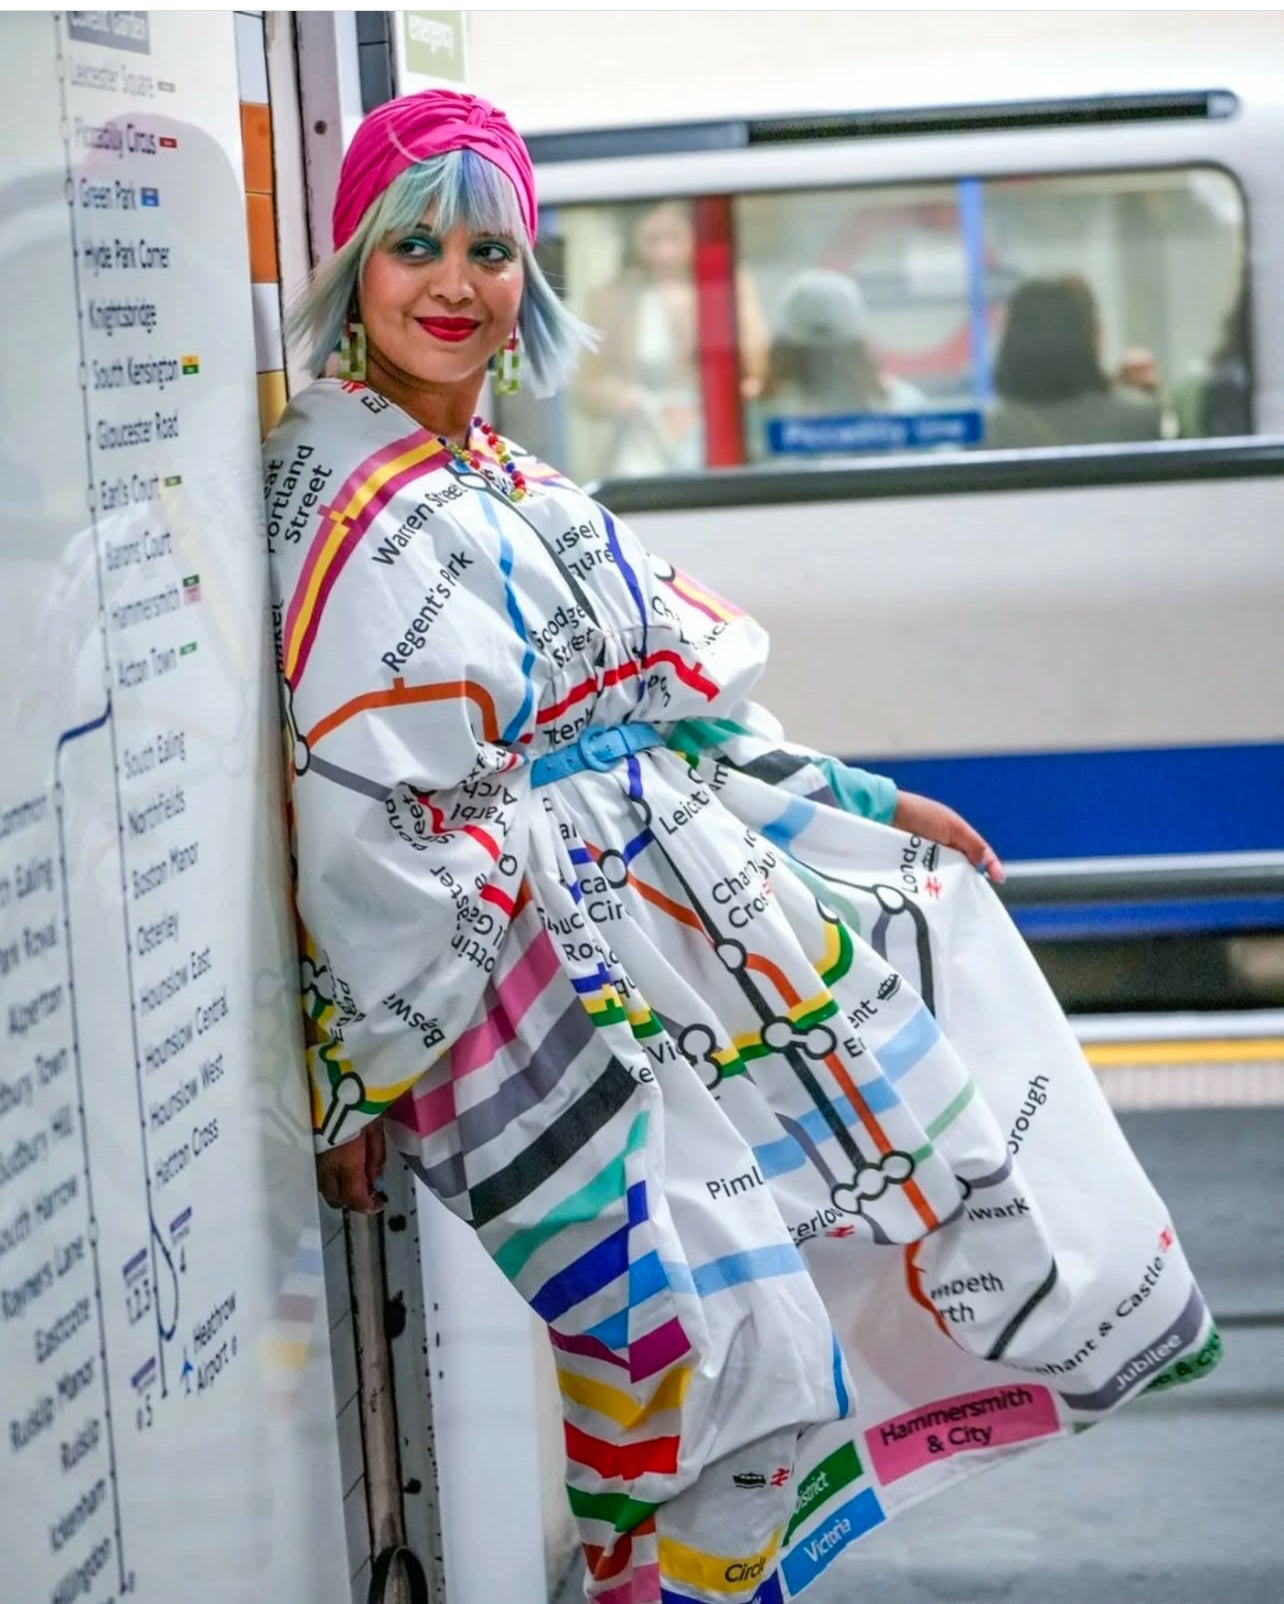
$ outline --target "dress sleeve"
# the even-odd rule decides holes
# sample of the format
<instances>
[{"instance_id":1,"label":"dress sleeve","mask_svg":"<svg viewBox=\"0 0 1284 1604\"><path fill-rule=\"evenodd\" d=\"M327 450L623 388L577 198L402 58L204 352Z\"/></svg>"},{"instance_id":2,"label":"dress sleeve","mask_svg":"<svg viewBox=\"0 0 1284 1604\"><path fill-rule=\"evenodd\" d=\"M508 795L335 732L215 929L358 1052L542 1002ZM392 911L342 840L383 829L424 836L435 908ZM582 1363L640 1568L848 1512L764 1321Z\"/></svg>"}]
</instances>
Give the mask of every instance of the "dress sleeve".
<instances>
[{"instance_id":1,"label":"dress sleeve","mask_svg":"<svg viewBox=\"0 0 1284 1604\"><path fill-rule=\"evenodd\" d=\"M426 1073L466 1028L494 968L519 901L526 861L528 776L517 758L488 734L487 693L465 680L429 688L444 693L429 701L398 690L356 700L371 702L329 729L324 718L296 742L298 775L293 786L298 910L302 927L304 1005L313 1027L307 1053L317 1145L321 1150L354 1137Z\"/></svg>"},{"instance_id":2,"label":"dress sleeve","mask_svg":"<svg viewBox=\"0 0 1284 1604\"><path fill-rule=\"evenodd\" d=\"M718 716L686 718L670 726L668 745L693 760L708 755L741 773L808 800L856 814L882 824L890 824L897 803L897 788L891 779L850 766L836 758L786 739L780 722L761 705L734 691L727 709L717 709ZM746 624L762 643L761 654L753 656L753 679L765 660L765 638L758 626L698 581L654 554L646 555L654 581L662 592L664 611L699 651L703 660L715 664L715 674L725 686L745 679L719 657L734 657L741 645L736 635Z\"/></svg>"},{"instance_id":3,"label":"dress sleeve","mask_svg":"<svg viewBox=\"0 0 1284 1604\"><path fill-rule=\"evenodd\" d=\"M899 793L891 778L848 765L837 758L785 739L779 721L758 703L744 702L729 716L716 719L686 719L672 727L667 745L693 759L710 755L736 771L813 802L834 807L883 824L891 824Z\"/></svg>"}]
</instances>

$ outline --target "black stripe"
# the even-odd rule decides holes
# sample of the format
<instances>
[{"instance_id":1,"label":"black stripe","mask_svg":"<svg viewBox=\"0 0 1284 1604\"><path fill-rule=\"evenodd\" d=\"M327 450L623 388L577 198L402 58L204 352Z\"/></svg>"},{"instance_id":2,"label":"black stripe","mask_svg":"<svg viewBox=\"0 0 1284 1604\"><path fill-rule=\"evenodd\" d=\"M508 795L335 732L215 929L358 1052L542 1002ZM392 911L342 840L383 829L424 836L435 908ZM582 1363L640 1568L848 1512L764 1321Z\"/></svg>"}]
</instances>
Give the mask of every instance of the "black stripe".
<instances>
[{"instance_id":1,"label":"black stripe","mask_svg":"<svg viewBox=\"0 0 1284 1604\"><path fill-rule=\"evenodd\" d=\"M783 750L778 748L767 752L745 764L736 764L727 759L738 772L772 785L778 784L810 765L813 759Z\"/></svg>"},{"instance_id":2,"label":"black stripe","mask_svg":"<svg viewBox=\"0 0 1284 1604\"><path fill-rule=\"evenodd\" d=\"M592 482L584 488L618 517L637 512L708 510L951 495L1017 493L1260 478L1284 474L1284 441L1272 435L1236 440L1197 440L1041 448L996 452L971 449L931 456L901 455L870 459L800 459L784 468L772 463Z\"/></svg>"},{"instance_id":3,"label":"black stripe","mask_svg":"<svg viewBox=\"0 0 1284 1604\"><path fill-rule=\"evenodd\" d=\"M470 1189L473 1225L478 1228L499 1217L550 1178L631 1100L637 1090L631 1074L613 1057L597 1080L526 1149L500 1171Z\"/></svg>"},{"instance_id":4,"label":"black stripe","mask_svg":"<svg viewBox=\"0 0 1284 1604\"><path fill-rule=\"evenodd\" d=\"M1058 1279L1058 1266L1054 1258L1046 1278L1013 1317L1000 1335L997 1341L985 1358L990 1361L995 1361L1001 1358L1007 1347L1021 1326L1033 1311L1052 1290Z\"/></svg>"},{"instance_id":5,"label":"black stripe","mask_svg":"<svg viewBox=\"0 0 1284 1604\"><path fill-rule=\"evenodd\" d=\"M1026 130L1038 128L1099 127L1152 122L1226 120L1239 112L1238 98L1226 89L1109 94L1041 100L796 114L792 116L650 124L530 134L526 141L536 166L556 163L734 150L770 144Z\"/></svg>"}]
</instances>

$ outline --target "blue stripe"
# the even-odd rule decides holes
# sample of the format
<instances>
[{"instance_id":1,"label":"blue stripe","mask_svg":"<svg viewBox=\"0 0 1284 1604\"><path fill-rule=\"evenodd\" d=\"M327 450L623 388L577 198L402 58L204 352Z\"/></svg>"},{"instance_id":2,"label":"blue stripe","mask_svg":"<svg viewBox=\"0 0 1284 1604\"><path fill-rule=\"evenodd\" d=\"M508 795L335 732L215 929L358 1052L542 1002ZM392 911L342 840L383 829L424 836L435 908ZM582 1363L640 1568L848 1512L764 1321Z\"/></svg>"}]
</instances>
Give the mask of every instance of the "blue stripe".
<instances>
[{"instance_id":1,"label":"blue stripe","mask_svg":"<svg viewBox=\"0 0 1284 1604\"><path fill-rule=\"evenodd\" d=\"M989 352L986 252L984 232L983 194L981 182L975 178L964 178L957 183L958 215L967 268L969 314L969 338L973 395L980 404L992 400L993 390Z\"/></svg>"},{"instance_id":2,"label":"blue stripe","mask_svg":"<svg viewBox=\"0 0 1284 1604\"><path fill-rule=\"evenodd\" d=\"M612 984L611 978L604 966L600 961L596 970L592 975L572 978L573 989L578 993L585 994L594 992Z\"/></svg>"},{"instance_id":3,"label":"blue stripe","mask_svg":"<svg viewBox=\"0 0 1284 1604\"><path fill-rule=\"evenodd\" d=\"M796 1139L790 1135L754 1148L755 1159L764 1179L795 1170L806 1162L806 1156ZM900 1099L889 1079L881 1078L860 1086L861 1093L872 1113L883 1113L900 1105ZM834 1137L832 1128L820 1109L813 1109L791 1118L817 1146ZM832 1104L845 1125L852 1128L858 1124L858 1117L849 1100L841 1095Z\"/></svg>"},{"instance_id":4,"label":"blue stripe","mask_svg":"<svg viewBox=\"0 0 1284 1604\"><path fill-rule=\"evenodd\" d=\"M664 1261L664 1270L669 1288L676 1294L692 1296L697 1295L694 1279L687 1265L680 1261Z\"/></svg>"},{"instance_id":5,"label":"blue stripe","mask_svg":"<svg viewBox=\"0 0 1284 1604\"><path fill-rule=\"evenodd\" d=\"M320 1249L301 1248L294 1257L292 1268L300 1273L323 1275L325 1269L323 1253Z\"/></svg>"},{"instance_id":6,"label":"blue stripe","mask_svg":"<svg viewBox=\"0 0 1284 1604\"><path fill-rule=\"evenodd\" d=\"M629 1227L626 1223L605 1239L548 1280L530 1301L533 1308L547 1322L551 1322L585 1299L598 1293L629 1271L628 1246Z\"/></svg>"},{"instance_id":7,"label":"blue stripe","mask_svg":"<svg viewBox=\"0 0 1284 1604\"><path fill-rule=\"evenodd\" d=\"M772 1574L757 1589L748 1604L784 1604L778 1571L773 1570ZM660 1597L661 1604L706 1604L705 1600L699 1600L676 1590L662 1581Z\"/></svg>"},{"instance_id":8,"label":"blue stripe","mask_svg":"<svg viewBox=\"0 0 1284 1604\"><path fill-rule=\"evenodd\" d=\"M1117 940L1156 935L1210 934L1243 930L1284 930L1284 897L1272 896L1217 899L1198 899L1149 904L1095 904L1086 908L1054 905L1012 910L1015 922L1027 940L1050 941L1104 937Z\"/></svg>"},{"instance_id":9,"label":"blue stripe","mask_svg":"<svg viewBox=\"0 0 1284 1604\"><path fill-rule=\"evenodd\" d=\"M653 1296L670 1288L664 1267L655 1251L651 1251L629 1265L629 1304L636 1309Z\"/></svg>"},{"instance_id":10,"label":"blue stripe","mask_svg":"<svg viewBox=\"0 0 1284 1604\"><path fill-rule=\"evenodd\" d=\"M587 1330L584 1334L602 1343L615 1352L626 1352L629 1342L628 1319L628 1308L618 1311Z\"/></svg>"},{"instance_id":11,"label":"blue stripe","mask_svg":"<svg viewBox=\"0 0 1284 1604\"><path fill-rule=\"evenodd\" d=\"M846 1418L851 1412L850 1398L845 1382L843 1372L844 1367L842 1354L836 1335L832 1337L833 1349L833 1371L835 1391L838 1407L838 1419Z\"/></svg>"},{"instance_id":12,"label":"blue stripe","mask_svg":"<svg viewBox=\"0 0 1284 1604\"><path fill-rule=\"evenodd\" d=\"M804 798L795 797L788 803L783 812L778 818L762 826L761 833L784 849L812 821L816 805Z\"/></svg>"},{"instance_id":13,"label":"blue stripe","mask_svg":"<svg viewBox=\"0 0 1284 1604\"><path fill-rule=\"evenodd\" d=\"M654 838L650 830L646 829L637 836L624 847L621 854L627 864L643 850L653 842Z\"/></svg>"},{"instance_id":14,"label":"blue stripe","mask_svg":"<svg viewBox=\"0 0 1284 1604\"><path fill-rule=\"evenodd\" d=\"M568 849L568 855L571 862L576 864L587 865L593 862L592 856L586 848L580 847L573 847Z\"/></svg>"},{"instance_id":15,"label":"blue stripe","mask_svg":"<svg viewBox=\"0 0 1284 1604\"><path fill-rule=\"evenodd\" d=\"M940 1039L940 1028L925 1006L920 1006L903 1027L890 1039L873 1050L884 1075L891 1081L901 1078L923 1058Z\"/></svg>"},{"instance_id":16,"label":"blue stripe","mask_svg":"<svg viewBox=\"0 0 1284 1604\"><path fill-rule=\"evenodd\" d=\"M696 1292L702 1298L747 1282L796 1273L805 1273L802 1259L793 1244L773 1244L763 1247L730 1254L692 1269L692 1278Z\"/></svg>"},{"instance_id":17,"label":"blue stripe","mask_svg":"<svg viewBox=\"0 0 1284 1604\"><path fill-rule=\"evenodd\" d=\"M790 1135L776 1141L758 1146L753 1149L755 1160L764 1180L798 1169L806 1163L806 1157L799 1143Z\"/></svg>"},{"instance_id":18,"label":"blue stripe","mask_svg":"<svg viewBox=\"0 0 1284 1604\"><path fill-rule=\"evenodd\" d=\"M609 548L615 556L617 567L627 586L637 608L642 628L639 656L643 659L647 656L649 633L649 610L637 577L623 553L616 531L614 519L608 510L599 503L598 508L602 515ZM638 675L637 695L639 702L645 693L645 675Z\"/></svg>"},{"instance_id":19,"label":"blue stripe","mask_svg":"<svg viewBox=\"0 0 1284 1604\"><path fill-rule=\"evenodd\" d=\"M813 1582L847 1546L884 1521L884 1513L873 1491L866 1488L830 1514L803 1539L795 1538L792 1546L782 1559L781 1566L792 1595L797 1595ZM818 1546L821 1541L825 1544L823 1553Z\"/></svg>"},{"instance_id":20,"label":"blue stripe","mask_svg":"<svg viewBox=\"0 0 1284 1604\"><path fill-rule=\"evenodd\" d=\"M508 616L515 630L526 646L521 665L521 672L525 689L521 706L504 730L501 739L508 744L521 732L530 714L534 699L534 692L531 672L535 659L535 652L529 641L528 632L511 581L514 559L513 547L502 530L489 497L481 496L480 500L486 517L499 539L500 555L499 567L504 579L505 603Z\"/></svg>"},{"instance_id":21,"label":"blue stripe","mask_svg":"<svg viewBox=\"0 0 1284 1604\"><path fill-rule=\"evenodd\" d=\"M987 837L1004 860L1278 850L1284 847L1284 813L1278 802L1284 791L1284 743L1098 751L1036 752L930 758L860 757L861 766L886 774L904 789L927 794L958 810Z\"/></svg>"},{"instance_id":22,"label":"blue stripe","mask_svg":"<svg viewBox=\"0 0 1284 1604\"><path fill-rule=\"evenodd\" d=\"M645 1181L639 1181L629 1186L626 1195L629 1227L637 1226L648 1220L649 1214Z\"/></svg>"}]
</instances>

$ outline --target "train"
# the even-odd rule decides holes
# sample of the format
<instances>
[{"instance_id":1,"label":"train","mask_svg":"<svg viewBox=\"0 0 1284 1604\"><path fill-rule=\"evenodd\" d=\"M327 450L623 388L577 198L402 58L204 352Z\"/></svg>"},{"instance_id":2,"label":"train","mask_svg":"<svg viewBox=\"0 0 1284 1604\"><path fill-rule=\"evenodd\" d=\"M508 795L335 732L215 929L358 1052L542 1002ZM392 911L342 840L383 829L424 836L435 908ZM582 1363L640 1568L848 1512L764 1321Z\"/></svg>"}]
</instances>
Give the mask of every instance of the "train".
<instances>
[{"instance_id":1,"label":"train","mask_svg":"<svg viewBox=\"0 0 1284 1604\"><path fill-rule=\"evenodd\" d=\"M1284 461L1284 175L1274 154L1284 133L1284 100L1269 78L1201 87L1151 78L1139 89L834 113L821 111L533 133L541 199L541 252L572 306L603 332L590 377L554 400L498 400L500 427L573 472L662 555L760 618L773 640L761 697L794 737L958 806L1020 870L1056 876L1064 905L1029 911L1029 929L1049 937L1277 930L1284 926L1282 634L1284 575L1274 532ZM1004 331L1023 283L1072 284L1092 298L1099 369L1126 420L1065 438L1037 422L1017 441L999 429ZM800 292L854 283L848 317L883 382L877 400L831 392L807 405L771 378ZM1235 403L1215 419L1199 398L1230 371ZM1138 898L1128 876L1135 867L1172 869L1167 885ZM649 456L617 449L644 424L661 443Z\"/></svg>"}]
</instances>

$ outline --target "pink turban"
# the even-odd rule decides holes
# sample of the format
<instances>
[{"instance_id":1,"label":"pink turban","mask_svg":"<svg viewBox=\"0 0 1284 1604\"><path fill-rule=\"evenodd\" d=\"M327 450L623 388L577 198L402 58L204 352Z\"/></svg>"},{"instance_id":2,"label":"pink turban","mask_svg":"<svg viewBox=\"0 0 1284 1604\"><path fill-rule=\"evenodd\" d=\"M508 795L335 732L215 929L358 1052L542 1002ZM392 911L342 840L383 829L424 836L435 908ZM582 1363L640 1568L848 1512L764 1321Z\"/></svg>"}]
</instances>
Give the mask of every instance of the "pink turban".
<instances>
[{"instance_id":1,"label":"pink turban","mask_svg":"<svg viewBox=\"0 0 1284 1604\"><path fill-rule=\"evenodd\" d=\"M537 207L532 163L525 145L502 112L480 97L449 90L431 89L392 100L376 108L360 124L342 163L333 212L333 244L337 250L353 235L368 207L411 165L450 151L466 147L489 161L508 177L516 192L527 233L533 244L537 223Z\"/></svg>"}]
</instances>

